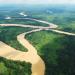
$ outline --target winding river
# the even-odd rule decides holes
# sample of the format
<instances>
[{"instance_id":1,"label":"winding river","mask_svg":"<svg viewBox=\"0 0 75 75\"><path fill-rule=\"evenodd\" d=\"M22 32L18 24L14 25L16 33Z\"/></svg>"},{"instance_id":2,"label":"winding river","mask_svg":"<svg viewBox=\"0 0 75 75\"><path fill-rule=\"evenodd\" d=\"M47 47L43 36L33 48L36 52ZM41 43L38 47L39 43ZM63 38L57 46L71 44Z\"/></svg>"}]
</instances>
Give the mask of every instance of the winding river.
<instances>
[{"instance_id":1,"label":"winding river","mask_svg":"<svg viewBox=\"0 0 75 75\"><path fill-rule=\"evenodd\" d=\"M31 34L31 33L43 30L50 30L54 32L62 34L75 36L75 34L73 33L66 32L57 30L55 28L59 27L58 26L52 23L50 23L45 21L29 18L25 18L23 19L28 19L40 22L47 24L49 25L47 27L41 26L28 25L16 24L0 24L0 26L13 26L26 27L33 28L33 30L20 34L17 36L17 39L19 42L21 44L26 48L28 49L28 52L23 52L19 50L17 50L13 48L1 41L0 42L0 56L8 59L16 61L17 60L21 61L30 62L32 65L31 69L32 71L32 75L45 75L45 64L43 60L41 58L37 53L37 51L34 47L34 46L31 45L28 41L28 39L27 41L25 37L27 34ZM20 17L19 19L21 19Z\"/></svg>"}]
</instances>

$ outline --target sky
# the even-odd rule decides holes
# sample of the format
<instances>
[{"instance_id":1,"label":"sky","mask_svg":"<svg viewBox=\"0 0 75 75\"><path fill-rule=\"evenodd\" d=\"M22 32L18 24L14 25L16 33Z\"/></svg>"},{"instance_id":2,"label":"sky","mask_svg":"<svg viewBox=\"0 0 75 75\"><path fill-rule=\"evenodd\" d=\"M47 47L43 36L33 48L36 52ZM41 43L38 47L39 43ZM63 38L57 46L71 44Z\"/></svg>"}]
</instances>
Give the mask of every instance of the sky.
<instances>
[{"instance_id":1,"label":"sky","mask_svg":"<svg viewBox=\"0 0 75 75\"><path fill-rule=\"evenodd\" d=\"M0 0L0 4L75 4L75 0Z\"/></svg>"}]
</instances>

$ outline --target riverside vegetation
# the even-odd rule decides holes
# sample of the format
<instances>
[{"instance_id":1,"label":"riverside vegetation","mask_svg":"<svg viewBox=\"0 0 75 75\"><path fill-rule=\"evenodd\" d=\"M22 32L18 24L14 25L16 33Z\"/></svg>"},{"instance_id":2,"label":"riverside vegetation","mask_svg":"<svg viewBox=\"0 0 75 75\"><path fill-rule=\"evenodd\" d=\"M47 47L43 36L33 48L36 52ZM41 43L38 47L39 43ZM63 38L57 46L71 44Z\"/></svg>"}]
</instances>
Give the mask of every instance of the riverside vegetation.
<instances>
[{"instance_id":1,"label":"riverside vegetation","mask_svg":"<svg viewBox=\"0 0 75 75\"><path fill-rule=\"evenodd\" d=\"M74 36L64 35L59 34L49 31L41 31L39 32L33 33L26 36L26 38L34 45L37 50L39 55L41 56L45 63L46 67L45 75L75 75L75 57L74 59L75 55L75 38ZM69 9L69 7L67 7L67 11L64 7L60 7L56 6L57 7L42 7L46 9L39 10L41 9L38 9L40 8L36 9L35 10L36 6L33 11L31 10L27 10L26 8L22 11L26 10L24 11L30 15L27 17L30 17L38 19L44 20L57 24L59 28L57 29L61 30L59 29L70 32L75 32L75 10ZM18 62L20 61L15 62L10 60L7 60L1 57L0 60L0 74L3 75L31 75L31 65L30 63L22 62ZM25 29L27 28L15 27L17 28L9 27L0 27L0 40L3 41L11 46L15 48L23 51L27 51L16 39L16 37L17 35L26 31L32 30L29 28ZM20 24L20 22L21 21L21 23L25 25L25 20L22 21L20 19L19 21L17 20L0 20L0 23L15 23ZM32 21L28 21L26 24L31 24L38 25L38 24L41 25L41 22L40 24L38 23L29 23ZM6 14L1 13L1 15L3 18L2 14L4 15ZM15 16L14 14L13 14L12 12L13 16ZM9 15L11 15L10 13ZM15 15L17 16L19 15ZM20 15L19 17L21 17ZM47 11L48 10L50 11ZM6 36L8 37L5 37Z\"/></svg>"}]
</instances>

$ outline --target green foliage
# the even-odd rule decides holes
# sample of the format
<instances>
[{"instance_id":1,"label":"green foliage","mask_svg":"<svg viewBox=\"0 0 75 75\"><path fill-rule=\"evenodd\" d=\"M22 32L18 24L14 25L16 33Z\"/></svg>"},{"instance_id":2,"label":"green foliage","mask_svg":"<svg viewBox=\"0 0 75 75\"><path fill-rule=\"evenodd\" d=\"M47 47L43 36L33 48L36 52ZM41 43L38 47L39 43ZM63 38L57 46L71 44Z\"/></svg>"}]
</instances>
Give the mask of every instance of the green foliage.
<instances>
[{"instance_id":1,"label":"green foliage","mask_svg":"<svg viewBox=\"0 0 75 75\"><path fill-rule=\"evenodd\" d=\"M0 75L8 75L8 70L5 66L4 63L0 62Z\"/></svg>"},{"instance_id":2,"label":"green foliage","mask_svg":"<svg viewBox=\"0 0 75 75\"><path fill-rule=\"evenodd\" d=\"M38 51L38 54L41 56L45 63L46 67L45 75L75 75L75 44L75 37L62 35L57 34L47 31L40 31L42 32L38 32L31 34L27 35L27 39L35 46ZM45 24L37 22L31 20L17 19L4 20L5 15L8 15L12 17L13 18L25 18L25 17L18 14L19 12L23 11L29 15L27 17L35 18L38 19L43 20L57 24L60 27L56 28L58 29L70 32L75 32L75 10L70 8L69 6L67 7L58 6L58 5L54 7L50 6L44 7L46 6L41 7L39 4L39 7L35 6L29 7L29 6L24 8L22 7L18 7L21 8L16 10L17 7L12 9L8 7L8 11L9 9L12 10L7 12L3 11L0 11L0 15L2 18L1 20L0 18L0 23L2 24L7 23L24 24L36 25L43 26L47 26L47 24ZM0 59L0 71L2 74L0 75L31 75L30 66L31 68L30 64L23 62L22 63L18 61L17 62L11 61L1 58ZM4 42L17 49L25 51L26 49L21 45L19 43L16 38L17 35L26 31L28 31L31 29L27 28L28 29L24 28L15 27L17 28L9 27L0 27L0 40ZM2 8L2 10L5 9L6 11L6 8ZM12 13L13 12L15 13Z\"/></svg>"},{"instance_id":3,"label":"green foliage","mask_svg":"<svg viewBox=\"0 0 75 75\"><path fill-rule=\"evenodd\" d=\"M34 13L32 13L32 17L37 19L45 20L45 21L51 22L58 25L58 28L57 29L64 30L64 31L75 32L75 11L73 12L72 11L62 10L62 9L59 9L59 7L57 8L52 9L52 7L50 7L51 10L50 11L54 13L48 13L46 12L47 10L46 8L44 12L41 11L40 13L37 11L35 14ZM59 12L60 10L62 10L62 12ZM57 9L57 11L55 9ZM52 10L52 11L51 11Z\"/></svg>"},{"instance_id":4,"label":"green foliage","mask_svg":"<svg viewBox=\"0 0 75 75\"><path fill-rule=\"evenodd\" d=\"M4 59L5 58L0 58L0 75L31 75L31 64L29 63L17 61L17 62L12 61ZM20 44L17 40L17 35L22 34L20 33L26 32L30 30L31 30L31 28L27 28L15 27L0 27L0 40L15 48L18 50L25 51L27 51L27 49Z\"/></svg>"},{"instance_id":5,"label":"green foliage","mask_svg":"<svg viewBox=\"0 0 75 75\"><path fill-rule=\"evenodd\" d=\"M43 31L35 33L34 33L30 35L27 35L27 39L37 48L38 52L39 55L41 56L45 63L46 67L45 75L75 75L75 63L74 65L75 61L75 57L74 59L75 55L75 37L71 36L62 35L54 33L47 31Z\"/></svg>"},{"instance_id":6,"label":"green foliage","mask_svg":"<svg viewBox=\"0 0 75 75\"><path fill-rule=\"evenodd\" d=\"M27 51L27 49L20 44L17 40L17 35L22 34L20 33L26 32L30 30L31 30L31 28L27 28L15 27L0 27L0 40L15 48L18 50L25 51Z\"/></svg>"},{"instance_id":7,"label":"green foliage","mask_svg":"<svg viewBox=\"0 0 75 75\"><path fill-rule=\"evenodd\" d=\"M15 62L16 61L7 60L1 57L0 58L0 75L31 75L31 64L29 63L17 61Z\"/></svg>"}]
</instances>

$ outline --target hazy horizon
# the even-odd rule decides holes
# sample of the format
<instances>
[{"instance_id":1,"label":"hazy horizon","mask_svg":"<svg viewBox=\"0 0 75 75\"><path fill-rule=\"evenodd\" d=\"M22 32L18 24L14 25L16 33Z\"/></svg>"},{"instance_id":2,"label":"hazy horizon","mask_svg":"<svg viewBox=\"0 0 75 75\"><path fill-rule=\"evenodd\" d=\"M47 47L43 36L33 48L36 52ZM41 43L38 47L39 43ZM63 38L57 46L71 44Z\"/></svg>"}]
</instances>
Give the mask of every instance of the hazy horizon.
<instances>
[{"instance_id":1,"label":"hazy horizon","mask_svg":"<svg viewBox=\"0 0 75 75\"><path fill-rule=\"evenodd\" d=\"M3 4L34 4L32 5L37 4L75 4L75 0L0 0L0 4L2 5Z\"/></svg>"}]
</instances>

